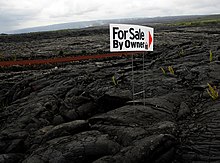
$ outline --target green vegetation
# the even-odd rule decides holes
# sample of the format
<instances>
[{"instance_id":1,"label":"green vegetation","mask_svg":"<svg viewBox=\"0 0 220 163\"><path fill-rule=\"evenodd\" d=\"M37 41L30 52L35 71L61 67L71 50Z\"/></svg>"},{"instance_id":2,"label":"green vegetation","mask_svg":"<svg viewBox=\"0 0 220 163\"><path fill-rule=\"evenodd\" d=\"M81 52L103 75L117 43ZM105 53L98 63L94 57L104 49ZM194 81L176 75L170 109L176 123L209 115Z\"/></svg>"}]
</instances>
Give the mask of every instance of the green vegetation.
<instances>
[{"instance_id":1,"label":"green vegetation","mask_svg":"<svg viewBox=\"0 0 220 163\"><path fill-rule=\"evenodd\" d=\"M116 80L115 76L112 76L112 81L115 86L119 85L118 84L117 80Z\"/></svg>"},{"instance_id":2,"label":"green vegetation","mask_svg":"<svg viewBox=\"0 0 220 163\"><path fill-rule=\"evenodd\" d=\"M192 19L183 21L177 21L173 23L168 24L170 25L177 26L200 26L207 25L220 24L220 15L213 15L209 16L202 16L199 18Z\"/></svg>"},{"instance_id":3,"label":"green vegetation","mask_svg":"<svg viewBox=\"0 0 220 163\"><path fill-rule=\"evenodd\" d=\"M166 73L164 69L165 68L160 67L160 68L162 71L165 76L166 74Z\"/></svg>"},{"instance_id":4,"label":"green vegetation","mask_svg":"<svg viewBox=\"0 0 220 163\"><path fill-rule=\"evenodd\" d=\"M184 56L184 52L183 47L179 52L179 56L181 57Z\"/></svg>"},{"instance_id":5,"label":"green vegetation","mask_svg":"<svg viewBox=\"0 0 220 163\"><path fill-rule=\"evenodd\" d=\"M207 82L208 87L207 91L210 97L214 100L216 100L218 97L219 96L216 86L213 86L213 87L208 83Z\"/></svg>"},{"instance_id":6,"label":"green vegetation","mask_svg":"<svg viewBox=\"0 0 220 163\"><path fill-rule=\"evenodd\" d=\"M174 68L173 70L172 66L168 66L169 73L170 72L173 76L175 73L174 72Z\"/></svg>"},{"instance_id":7,"label":"green vegetation","mask_svg":"<svg viewBox=\"0 0 220 163\"><path fill-rule=\"evenodd\" d=\"M168 70L170 73L170 74L174 75L175 74L174 70L172 66L168 66ZM164 68L162 67L160 67L160 68L164 75L168 75L167 74Z\"/></svg>"}]
</instances>

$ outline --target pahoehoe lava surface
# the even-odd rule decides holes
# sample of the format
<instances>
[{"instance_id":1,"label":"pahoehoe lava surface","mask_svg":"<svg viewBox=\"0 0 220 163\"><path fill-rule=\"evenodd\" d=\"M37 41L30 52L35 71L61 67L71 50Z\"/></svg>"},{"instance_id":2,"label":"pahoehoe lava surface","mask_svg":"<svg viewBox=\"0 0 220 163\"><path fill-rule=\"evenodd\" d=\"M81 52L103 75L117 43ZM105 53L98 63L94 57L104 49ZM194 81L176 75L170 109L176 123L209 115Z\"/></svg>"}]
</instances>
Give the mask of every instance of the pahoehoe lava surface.
<instances>
[{"instance_id":1,"label":"pahoehoe lava surface","mask_svg":"<svg viewBox=\"0 0 220 163\"><path fill-rule=\"evenodd\" d=\"M212 100L207 92L207 82L219 89L220 85L220 25L214 25L173 27L169 26L155 26L155 43L154 52L145 53L145 68L144 73L146 94L144 99L140 96L135 97L135 101L132 101L131 84L132 77L131 66L131 57L125 56L114 58L75 62L55 65L27 66L17 66L9 68L1 68L0 79L0 163L18 162L27 163L103 163L120 162L131 163L154 162L158 163L175 162L185 163L192 162L220 162L220 99ZM0 36L0 50L4 53L6 58L11 54L16 54L17 59L28 58L45 58L47 54L63 51L62 56L71 51L76 54L83 53L87 55L91 52L107 51L109 47L108 29L100 28L65 32L50 35L46 33ZM135 92L143 90L142 81L143 76L142 65L142 55L135 55L134 70L134 76ZM209 61L209 50L213 52L213 62ZM169 73L168 66L173 66L174 74ZM118 85L113 84L112 75L117 79ZM166 72L165 76L161 70L161 66Z\"/></svg>"}]
</instances>

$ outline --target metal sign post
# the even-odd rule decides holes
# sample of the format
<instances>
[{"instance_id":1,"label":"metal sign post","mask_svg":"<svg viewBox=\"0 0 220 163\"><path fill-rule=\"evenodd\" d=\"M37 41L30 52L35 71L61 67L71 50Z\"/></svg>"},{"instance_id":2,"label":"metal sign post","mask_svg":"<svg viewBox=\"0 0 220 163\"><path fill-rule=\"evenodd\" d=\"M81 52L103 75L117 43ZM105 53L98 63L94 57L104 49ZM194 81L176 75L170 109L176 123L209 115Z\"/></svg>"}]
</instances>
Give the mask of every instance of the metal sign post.
<instances>
[{"instance_id":1,"label":"metal sign post","mask_svg":"<svg viewBox=\"0 0 220 163\"><path fill-rule=\"evenodd\" d=\"M144 59L145 55L143 52L143 102L145 107L145 57Z\"/></svg>"},{"instance_id":2,"label":"metal sign post","mask_svg":"<svg viewBox=\"0 0 220 163\"><path fill-rule=\"evenodd\" d=\"M110 24L110 50L111 52L134 51L138 51L142 52L149 51L153 51L153 35L154 31L153 28L149 27L136 25L118 24ZM143 96L143 102L145 107L145 57L144 59L145 55L143 52L143 87L142 85L143 90L139 92L135 93L134 71L134 57L132 54L132 95L133 105L135 105L135 96L142 94Z\"/></svg>"},{"instance_id":3,"label":"metal sign post","mask_svg":"<svg viewBox=\"0 0 220 163\"><path fill-rule=\"evenodd\" d=\"M135 89L134 74L134 59L132 54L132 95L133 105L135 105L135 96L142 94L143 99L143 103L145 107L145 53L142 54L143 58L143 64L142 62L143 66L142 74L143 72L142 76L143 74L142 81L143 79L142 84L142 86L143 90L139 92L135 93Z\"/></svg>"},{"instance_id":4,"label":"metal sign post","mask_svg":"<svg viewBox=\"0 0 220 163\"><path fill-rule=\"evenodd\" d=\"M132 97L133 105L135 105L134 100L134 66L133 59L134 61L134 56L132 54Z\"/></svg>"}]
</instances>

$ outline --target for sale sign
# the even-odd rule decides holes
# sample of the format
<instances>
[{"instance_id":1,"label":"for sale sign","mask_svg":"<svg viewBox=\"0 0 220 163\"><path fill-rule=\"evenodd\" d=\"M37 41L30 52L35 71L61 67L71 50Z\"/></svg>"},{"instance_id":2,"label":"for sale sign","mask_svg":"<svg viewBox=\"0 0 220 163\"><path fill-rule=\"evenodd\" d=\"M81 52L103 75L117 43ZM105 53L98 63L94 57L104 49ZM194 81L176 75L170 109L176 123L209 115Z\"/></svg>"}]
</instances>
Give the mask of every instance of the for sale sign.
<instances>
[{"instance_id":1,"label":"for sale sign","mask_svg":"<svg viewBox=\"0 0 220 163\"><path fill-rule=\"evenodd\" d=\"M122 51L153 51L153 28L149 27L136 25L118 24L110 24L110 50L111 52Z\"/></svg>"}]
</instances>

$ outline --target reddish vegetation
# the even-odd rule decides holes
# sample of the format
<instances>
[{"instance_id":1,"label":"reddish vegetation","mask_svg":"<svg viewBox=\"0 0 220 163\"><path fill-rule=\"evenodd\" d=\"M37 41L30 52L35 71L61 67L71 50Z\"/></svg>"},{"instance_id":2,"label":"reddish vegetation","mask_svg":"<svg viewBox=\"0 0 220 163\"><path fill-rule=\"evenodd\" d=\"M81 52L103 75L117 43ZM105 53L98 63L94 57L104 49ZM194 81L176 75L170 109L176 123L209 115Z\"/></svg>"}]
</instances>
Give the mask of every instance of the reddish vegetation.
<instances>
[{"instance_id":1,"label":"reddish vegetation","mask_svg":"<svg viewBox=\"0 0 220 163\"><path fill-rule=\"evenodd\" d=\"M119 56L126 55L131 55L139 53L143 53L141 52L121 52L119 53L115 53L99 54L93 55L77 56L73 57L57 58L45 59L31 60L27 60L9 61L4 61L0 62L0 66L4 67L16 65L30 65L47 64L55 63L68 62L84 60L95 59L99 59L103 58Z\"/></svg>"}]
</instances>

